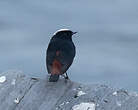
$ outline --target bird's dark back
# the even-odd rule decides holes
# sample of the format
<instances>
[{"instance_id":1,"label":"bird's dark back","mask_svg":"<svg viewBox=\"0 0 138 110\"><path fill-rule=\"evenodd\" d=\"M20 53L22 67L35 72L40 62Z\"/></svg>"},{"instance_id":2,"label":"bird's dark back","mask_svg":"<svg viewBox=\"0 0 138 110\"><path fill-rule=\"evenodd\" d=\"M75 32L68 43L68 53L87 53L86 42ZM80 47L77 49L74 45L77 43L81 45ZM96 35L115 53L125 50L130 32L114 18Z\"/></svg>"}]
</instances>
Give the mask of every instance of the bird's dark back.
<instances>
[{"instance_id":1,"label":"bird's dark back","mask_svg":"<svg viewBox=\"0 0 138 110\"><path fill-rule=\"evenodd\" d=\"M46 60L47 64L47 68L49 73L51 72L51 66L50 66L55 59L59 61L62 65L62 74L67 71L67 70L70 66L72 63L75 56L75 52L76 54L74 43L73 44L72 39L64 39L57 37L53 37L50 42L47 50L47 60L46 58L47 62ZM59 52L59 56L57 55L56 54L58 50Z\"/></svg>"}]
</instances>

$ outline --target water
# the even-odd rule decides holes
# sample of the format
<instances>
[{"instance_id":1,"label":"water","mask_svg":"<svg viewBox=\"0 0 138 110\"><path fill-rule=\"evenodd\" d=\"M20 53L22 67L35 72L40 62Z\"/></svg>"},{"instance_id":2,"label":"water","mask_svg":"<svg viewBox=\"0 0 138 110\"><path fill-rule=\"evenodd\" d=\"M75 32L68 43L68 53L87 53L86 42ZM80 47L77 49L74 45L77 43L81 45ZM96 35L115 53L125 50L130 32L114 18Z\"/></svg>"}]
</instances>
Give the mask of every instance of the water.
<instances>
[{"instance_id":1,"label":"water","mask_svg":"<svg viewBox=\"0 0 138 110\"><path fill-rule=\"evenodd\" d=\"M36 0L24 0L20 1L16 0L1 0L0 3L0 72L1 72L13 69L22 70L26 74L34 76L44 77L47 73L45 66L45 55L47 46L52 35L57 29L64 28L69 28L74 31L78 31L78 34L74 36L73 40L76 46L77 50L77 54L73 64L69 70L68 73L71 79L71 80L84 83L97 83L110 85L114 87L124 88L128 88L130 90L138 90L137 84L138 70L138 13L137 0L129 1L131 0L97 0L86 0L88 1L81 0L77 1L71 0L66 2L62 0L56 2L52 0L44 0L40 1Z\"/></svg>"}]
</instances>

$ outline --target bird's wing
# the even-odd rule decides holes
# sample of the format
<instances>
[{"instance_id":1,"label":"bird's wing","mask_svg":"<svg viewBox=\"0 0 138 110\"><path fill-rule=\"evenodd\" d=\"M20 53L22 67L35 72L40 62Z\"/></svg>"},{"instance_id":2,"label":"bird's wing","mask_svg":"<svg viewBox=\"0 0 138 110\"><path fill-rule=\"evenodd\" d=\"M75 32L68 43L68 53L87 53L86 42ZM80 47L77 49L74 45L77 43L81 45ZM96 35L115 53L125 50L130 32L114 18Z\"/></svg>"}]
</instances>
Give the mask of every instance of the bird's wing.
<instances>
[{"instance_id":1,"label":"bird's wing","mask_svg":"<svg viewBox=\"0 0 138 110\"><path fill-rule=\"evenodd\" d=\"M46 58L48 73L51 73L53 71L57 71L56 72L61 74L65 73L72 63L75 55L75 48L73 44L71 43L64 42L59 44L54 42L51 42L48 47L47 52L47 58ZM53 69L54 66L54 70Z\"/></svg>"},{"instance_id":2,"label":"bird's wing","mask_svg":"<svg viewBox=\"0 0 138 110\"><path fill-rule=\"evenodd\" d=\"M75 48L73 44L72 43L72 42L69 43L64 44L64 46L61 46L60 50L59 59L59 60L62 64L62 68L61 69L62 73L65 73L68 69L72 63L75 56Z\"/></svg>"},{"instance_id":3,"label":"bird's wing","mask_svg":"<svg viewBox=\"0 0 138 110\"><path fill-rule=\"evenodd\" d=\"M61 73L61 65L62 65L58 58L61 56L62 52L61 53L60 49L62 45L62 42L59 40L51 40L48 46L46 60L48 73L59 74Z\"/></svg>"}]
</instances>

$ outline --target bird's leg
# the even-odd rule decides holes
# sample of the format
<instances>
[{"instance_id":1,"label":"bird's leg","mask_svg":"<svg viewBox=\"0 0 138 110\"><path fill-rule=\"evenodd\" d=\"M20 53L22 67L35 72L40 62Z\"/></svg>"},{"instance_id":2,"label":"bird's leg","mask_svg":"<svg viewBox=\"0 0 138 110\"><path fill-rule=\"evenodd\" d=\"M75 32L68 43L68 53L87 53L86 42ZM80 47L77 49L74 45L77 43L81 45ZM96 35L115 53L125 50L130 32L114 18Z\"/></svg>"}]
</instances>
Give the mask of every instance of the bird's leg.
<instances>
[{"instance_id":1,"label":"bird's leg","mask_svg":"<svg viewBox=\"0 0 138 110\"><path fill-rule=\"evenodd\" d=\"M68 75L67 74L67 73L60 75L66 79L69 79Z\"/></svg>"},{"instance_id":2,"label":"bird's leg","mask_svg":"<svg viewBox=\"0 0 138 110\"><path fill-rule=\"evenodd\" d=\"M65 79L69 80L67 79L69 79L67 72L65 73L66 75Z\"/></svg>"},{"instance_id":3,"label":"bird's leg","mask_svg":"<svg viewBox=\"0 0 138 110\"><path fill-rule=\"evenodd\" d=\"M69 79L68 74L67 76L67 72L64 74L61 75L65 78L65 83L67 83Z\"/></svg>"},{"instance_id":4,"label":"bird's leg","mask_svg":"<svg viewBox=\"0 0 138 110\"><path fill-rule=\"evenodd\" d=\"M66 78L65 74L62 74L61 76L66 79Z\"/></svg>"},{"instance_id":5,"label":"bird's leg","mask_svg":"<svg viewBox=\"0 0 138 110\"><path fill-rule=\"evenodd\" d=\"M70 80L66 71L65 76L65 83L66 83Z\"/></svg>"}]
</instances>

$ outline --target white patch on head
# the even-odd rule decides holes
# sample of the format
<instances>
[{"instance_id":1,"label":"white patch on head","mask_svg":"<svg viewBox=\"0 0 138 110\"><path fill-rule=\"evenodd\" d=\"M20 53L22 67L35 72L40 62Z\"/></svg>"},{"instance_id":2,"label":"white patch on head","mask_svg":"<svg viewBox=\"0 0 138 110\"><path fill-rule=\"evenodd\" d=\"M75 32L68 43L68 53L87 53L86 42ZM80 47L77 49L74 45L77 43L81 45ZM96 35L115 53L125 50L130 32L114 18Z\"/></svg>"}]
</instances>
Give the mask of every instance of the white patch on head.
<instances>
[{"instance_id":1,"label":"white patch on head","mask_svg":"<svg viewBox=\"0 0 138 110\"><path fill-rule=\"evenodd\" d=\"M61 31L72 31L69 29L60 29L56 31L53 35L57 35L55 34Z\"/></svg>"},{"instance_id":2,"label":"white patch on head","mask_svg":"<svg viewBox=\"0 0 138 110\"><path fill-rule=\"evenodd\" d=\"M73 110L95 110L95 104L93 103L81 103L72 107Z\"/></svg>"},{"instance_id":3,"label":"white patch on head","mask_svg":"<svg viewBox=\"0 0 138 110\"><path fill-rule=\"evenodd\" d=\"M6 76L1 76L0 79L0 83L4 83L6 80Z\"/></svg>"}]
</instances>

